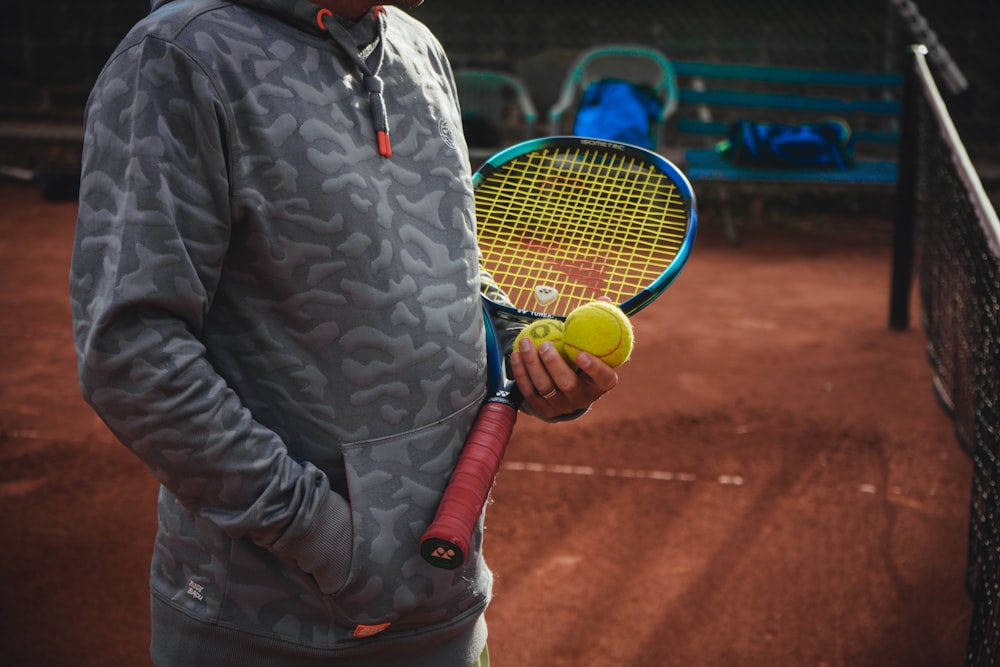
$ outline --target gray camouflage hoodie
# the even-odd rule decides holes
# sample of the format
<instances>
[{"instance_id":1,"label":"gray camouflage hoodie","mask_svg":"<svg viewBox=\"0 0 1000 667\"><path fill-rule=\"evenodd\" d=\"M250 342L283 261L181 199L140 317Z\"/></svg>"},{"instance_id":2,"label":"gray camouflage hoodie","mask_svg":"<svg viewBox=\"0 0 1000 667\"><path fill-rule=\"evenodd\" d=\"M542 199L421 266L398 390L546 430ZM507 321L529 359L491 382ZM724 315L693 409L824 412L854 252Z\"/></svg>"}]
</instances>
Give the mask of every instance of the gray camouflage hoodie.
<instances>
[{"instance_id":1,"label":"gray camouflage hoodie","mask_svg":"<svg viewBox=\"0 0 1000 667\"><path fill-rule=\"evenodd\" d=\"M451 571L432 568L419 557L418 541L433 512L485 390L485 361L470 171L450 67L437 40L408 14L390 7L353 25L342 24L306 0L153 0L153 12L123 40L100 76L89 103L79 219L69 282L82 391L99 415L160 481L159 522L151 569L154 662L174 665L469 665L483 648L491 576L480 555L481 531L467 566ZM377 139L387 125L392 157Z\"/></svg>"}]
</instances>

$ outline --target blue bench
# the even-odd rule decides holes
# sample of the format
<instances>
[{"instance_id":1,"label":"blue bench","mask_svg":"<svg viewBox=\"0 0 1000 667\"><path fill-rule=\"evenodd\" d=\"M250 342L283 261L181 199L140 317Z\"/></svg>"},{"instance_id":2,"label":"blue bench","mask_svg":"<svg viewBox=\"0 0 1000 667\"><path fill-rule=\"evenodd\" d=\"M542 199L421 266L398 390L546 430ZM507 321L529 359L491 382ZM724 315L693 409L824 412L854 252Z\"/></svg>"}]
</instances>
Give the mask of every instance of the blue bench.
<instances>
[{"instance_id":1,"label":"blue bench","mask_svg":"<svg viewBox=\"0 0 1000 667\"><path fill-rule=\"evenodd\" d=\"M893 188L897 180L897 158L903 77L894 73L815 69L773 66L674 61L673 66L678 80L679 104L673 120L672 137L683 152L681 160L691 182L723 186L734 183L762 186L855 187L860 186ZM814 122L833 117L846 121L851 128L855 143L855 164L846 170L780 168L737 165L727 160L713 147L728 136L730 124L739 119L785 123ZM731 241L736 242L736 232L728 209L724 209L726 231ZM724 186L721 190L724 201L729 197Z\"/></svg>"}]
</instances>

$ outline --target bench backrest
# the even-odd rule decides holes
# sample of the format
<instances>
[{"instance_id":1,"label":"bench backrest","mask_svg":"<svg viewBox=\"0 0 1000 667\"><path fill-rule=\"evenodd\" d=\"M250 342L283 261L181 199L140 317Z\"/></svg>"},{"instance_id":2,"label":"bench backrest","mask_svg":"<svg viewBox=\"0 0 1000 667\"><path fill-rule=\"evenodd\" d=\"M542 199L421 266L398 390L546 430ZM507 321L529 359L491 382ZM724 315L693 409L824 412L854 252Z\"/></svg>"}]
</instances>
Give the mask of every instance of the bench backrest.
<instances>
[{"instance_id":1,"label":"bench backrest","mask_svg":"<svg viewBox=\"0 0 1000 667\"><path fill-rule=\"evenodd\" d=\"M731 122L741 119L785 123L814 122L830 118L838 118L847 122L854 135L855 144L861 150L893 146L899 142L898 126L903 77L893 73L815 69L793 67L673 61L678 83L679 107L675 117L673 130L679 144L697 143L692 138L702 137L703 146L725 138Z\"/></svg>"},{"instance_id":2,"label":"bench backrest","mask_svg":"<svg viewBox=\"0 0 1000 667\"><path fill-rule=\"evenodd\" d=\"M469 137L470 146L493 148L534 137L537 111L525 84L515 75L497 71L478 69L458 69L454 74L467 132L471 131L473 122L481 123L489 126L497 136L485 143L476 141L474 136Z\"/></svg>"}]
</instances>

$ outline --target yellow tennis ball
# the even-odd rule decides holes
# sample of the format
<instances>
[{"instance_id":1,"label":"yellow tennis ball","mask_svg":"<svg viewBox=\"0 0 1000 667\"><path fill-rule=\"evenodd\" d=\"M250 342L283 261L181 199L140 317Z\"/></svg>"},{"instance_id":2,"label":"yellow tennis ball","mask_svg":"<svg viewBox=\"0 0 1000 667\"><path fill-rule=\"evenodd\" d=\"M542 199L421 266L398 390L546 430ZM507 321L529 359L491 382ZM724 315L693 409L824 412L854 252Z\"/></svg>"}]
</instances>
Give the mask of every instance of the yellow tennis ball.
<instances>
[{"instance_id":1,"label":"yellow tennis ball","mask_svg":"<svg viewBox=\"0 0 1000 667\"><path fill-rule=\"evenodd\" d=\"M519 333L515 340L514 345L515 350L519 349L520 341L525 338L531 339L537 349L543 342L548 341L552 342L559 353L564 356L563 345L563 338L564 324L561 320L549 319L540 319L532 322L523 329Z\"/></svg>"},{"instance_id":2,"label":"yellow tennis ball","mask_svg":"<svg viewBox=\"0 0 1000 667\"><path fill-rule=\"evenodd\" d=\"M566 320L563 335L563 343L564 355L574 363L579 352L585 351L601 359L610 366L619 366L629 359L634 343L634 333L630 320L620 308L613 304L602 301L595 301L578 307L569 313Z\"/></svg>"}]
</instances>

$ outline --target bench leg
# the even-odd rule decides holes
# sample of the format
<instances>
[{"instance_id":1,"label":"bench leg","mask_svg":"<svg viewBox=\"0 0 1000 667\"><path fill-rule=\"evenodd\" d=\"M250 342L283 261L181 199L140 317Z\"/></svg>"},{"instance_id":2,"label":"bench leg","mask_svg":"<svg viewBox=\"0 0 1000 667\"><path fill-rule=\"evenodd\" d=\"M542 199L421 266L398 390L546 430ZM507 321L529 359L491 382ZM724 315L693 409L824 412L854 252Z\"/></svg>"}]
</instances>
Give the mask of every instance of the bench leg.
<instances>
[{"instance_id":1,"label":"bench leg","mask_svg":"<svg viewBox=\"0 0 1000 667\"><path fill-rule=\"evenodd\" d=\"M739 238L734 219L731 212L729 190L725 185L719 186L719 199L721 206L722 218L726 237L730 244L735 246L739 244Z\"/></svg>"}]
</instances>

